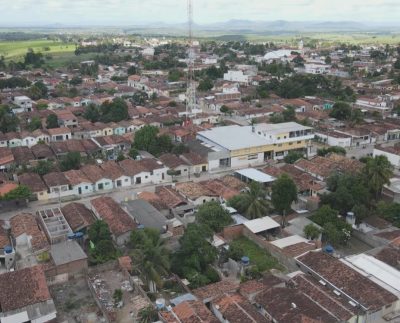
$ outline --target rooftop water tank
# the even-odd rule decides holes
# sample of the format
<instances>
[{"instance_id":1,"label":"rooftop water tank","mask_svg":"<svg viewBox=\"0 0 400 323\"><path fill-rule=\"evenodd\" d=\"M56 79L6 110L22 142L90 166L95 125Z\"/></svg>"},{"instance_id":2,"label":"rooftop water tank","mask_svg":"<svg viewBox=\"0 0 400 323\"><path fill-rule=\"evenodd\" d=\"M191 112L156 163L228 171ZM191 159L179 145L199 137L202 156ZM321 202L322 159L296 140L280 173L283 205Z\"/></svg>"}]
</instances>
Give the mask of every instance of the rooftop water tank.
<instances>
[{"instance_id":1,"label":"rooftop water tank","mask_svg":"<svg viewBox=\"0 0 400 323\"><path fill-rule=\"evenodd\" d=\"M13 252L13 248L10 246L5 246L4 249L5 254L11 254Z\"/></svg>"},{"instance_id":2,"label":"rooftop water tank","mask_svg":"<svg viewBox=\"0 0 400 323\"><path fill-rule=\"evenodd\" d=\"M81 232L76 232L75 234L75 238L78 239L83 237L83 233Z\"/></svg>"},{"instance_id":3,"label":"rooftop water tank","mask_svg":"<svg viewBox=\"0 0 400 323\"><path fill-rule=\"evenodd\" d=\"M331 245L327 245L324 249L326 253L331 254L333 254L334 250L334 249Z\"/></svg>"},{"instance_id":4,"label":"rooftop water tank","mask_svg":"<svg viewBox=\"0 0 400 323\"><path fill-rule=\"evenodd\" d=\"M244 265L248 265L250 264L250 260L249 257L245 256L244 255L241 259L242 264Z\"/></svg>"},{"instance_id":5,"label":"rooftop water tank","mask_svg":"<svg viewBox=\"0 0 400 323\"><path fill-rule=\"evenodd\" d=\"M67 238L71 240L75 239L75 234L73 233L68 233Z\"/></svg>"},{"instance_id":6,"label":"rooftop water tank","mask_svg":"<svg viewBox=\"0 0 400 323\"><path fill-rule=\"evenodd\" d=\"M156 300L156 306L158 310L160 310L164 308L165 306L165 299L161 298L160 298Z\"/></svg>"}]
</instances>

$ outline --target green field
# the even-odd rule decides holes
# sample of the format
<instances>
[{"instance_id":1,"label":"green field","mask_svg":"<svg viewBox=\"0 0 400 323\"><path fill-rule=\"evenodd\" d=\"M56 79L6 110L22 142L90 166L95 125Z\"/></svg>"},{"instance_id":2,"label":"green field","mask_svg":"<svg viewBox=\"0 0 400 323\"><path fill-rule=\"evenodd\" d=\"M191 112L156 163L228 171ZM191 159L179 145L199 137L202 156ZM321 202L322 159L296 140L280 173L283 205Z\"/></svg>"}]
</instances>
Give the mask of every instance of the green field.
<instances>
[{"instance_id":1,"label":"green field","mask_svg":"<svg viewBox=\"0 0 400 323\"><path fill-rule=\"evenodd\" d=\"M75 44L71 43L64 43L56 41L48 40L33 40L29 41L0 41L0 56L4 56L6 60L12 60L16 61L21 60L26 52L31 48L36 52L40 52L45 55L50 54L60 54L73 53L75 49Z\"/></svg>"}]
</instances>

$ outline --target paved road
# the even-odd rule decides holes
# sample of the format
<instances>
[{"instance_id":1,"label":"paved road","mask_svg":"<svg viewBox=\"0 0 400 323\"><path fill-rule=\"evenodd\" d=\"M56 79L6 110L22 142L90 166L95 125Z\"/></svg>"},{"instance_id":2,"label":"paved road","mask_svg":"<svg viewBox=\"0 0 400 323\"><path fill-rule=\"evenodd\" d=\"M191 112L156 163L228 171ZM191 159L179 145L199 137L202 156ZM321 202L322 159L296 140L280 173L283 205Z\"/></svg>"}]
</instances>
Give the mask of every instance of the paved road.
<instances>
[{"instance_id":1,"label":"paved road","mask_svg":"<svg viewBox=\"0 0 400 323\"><path fill-rule=\"evenodd\" d=\"M74 201L84 204L90 208L90 200L100 196L109 196L119 202L129 199L135 199L138 193L143 191L154 192L156 186L173 184L170 182L165 182L160 184L144 184L131 187L116 189L100 193L96 192L92 194L88 194L77 199L61 202L57 200L43 201L36 201L30 202L26 208L22 208L9 212L4 212L0 214L0 220L8 220L15 215L23 212L30 213L34 213L38 210L50 207L64 206ZM216 172L206 173L203 174L199 177L191 176L190 181L197 182L220 177L225 175L232 174L235 170L230 169ZM186 176L184 177L177 177L176 180L180 182L186 182L190 179Z\"/></svg>"}]
</instances>

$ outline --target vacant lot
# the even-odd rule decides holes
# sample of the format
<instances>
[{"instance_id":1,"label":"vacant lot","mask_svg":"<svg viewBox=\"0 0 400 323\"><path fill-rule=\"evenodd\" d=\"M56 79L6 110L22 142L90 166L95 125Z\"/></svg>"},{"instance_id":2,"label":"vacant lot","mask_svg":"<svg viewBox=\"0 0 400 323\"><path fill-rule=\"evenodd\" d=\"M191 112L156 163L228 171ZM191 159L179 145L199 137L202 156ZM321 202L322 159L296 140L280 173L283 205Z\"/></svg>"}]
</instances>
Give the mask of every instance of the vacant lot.
<instances>
[{"instance_id":1,"label":"vacant lot","mask_svg":"<svg viewBox=\"0 0 400 323\"><path fill-rule=\"evenodd\" d=\"M28 41L0 41L0 56L4 56L8 60L12 59L16 61L21 60L26 52L31 48L36 52L40 52L44 54L44 55L49 54L72 53L75 49L75 44L71 43L64 43L56 41L48 40L32 40Z\"/></svg>"},{"instance_id":2,"label":"vacant lot","mask_svg":"<svg viewBox=\"0 0 400 323\"><path fill-rule=\"evenodd\" d=\"M235 258L239 258L243 256L247 256L250 260L250 264L255 265L260 272L272 269L282 269L282 267L279 263L278 260L271 255L265 250L261 248L253 242L248 239L244 237L240 237L232 242L230 245L230 251L239 256ZM240 260L236 259L234 260Z\"/></svg>"}]
</instances>

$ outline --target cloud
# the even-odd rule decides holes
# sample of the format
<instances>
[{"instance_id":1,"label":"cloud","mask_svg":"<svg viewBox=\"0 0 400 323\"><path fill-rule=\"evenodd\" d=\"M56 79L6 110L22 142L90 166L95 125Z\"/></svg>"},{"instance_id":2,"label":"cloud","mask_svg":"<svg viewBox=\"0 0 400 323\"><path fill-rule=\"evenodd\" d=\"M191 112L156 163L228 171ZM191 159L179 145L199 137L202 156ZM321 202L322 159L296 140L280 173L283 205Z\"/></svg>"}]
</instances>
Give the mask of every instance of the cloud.
<instances>
[{"instance_id":1,"label":"cloud","mask_svg":"<svg viewBox=\"0 0 400 323\"><path fill-rule=\"evenodd\" d=\"M171 22L184 22L186 18L186 0L35 0L0 0L0 8L8 14L3 15L0 24L20 23L39 23L44 24L51 23L80 24L100 23L109 24L132 24L158 21ZM195 11L194 16L196 23L208 23L224 21L231 19L270 20L294 20L298 21L313 20L350 20L384 22L397 21L400 10L400 1L392 0L284 0L277 1L260 0L194 0Z\"/></svg>"}]
</instances>

